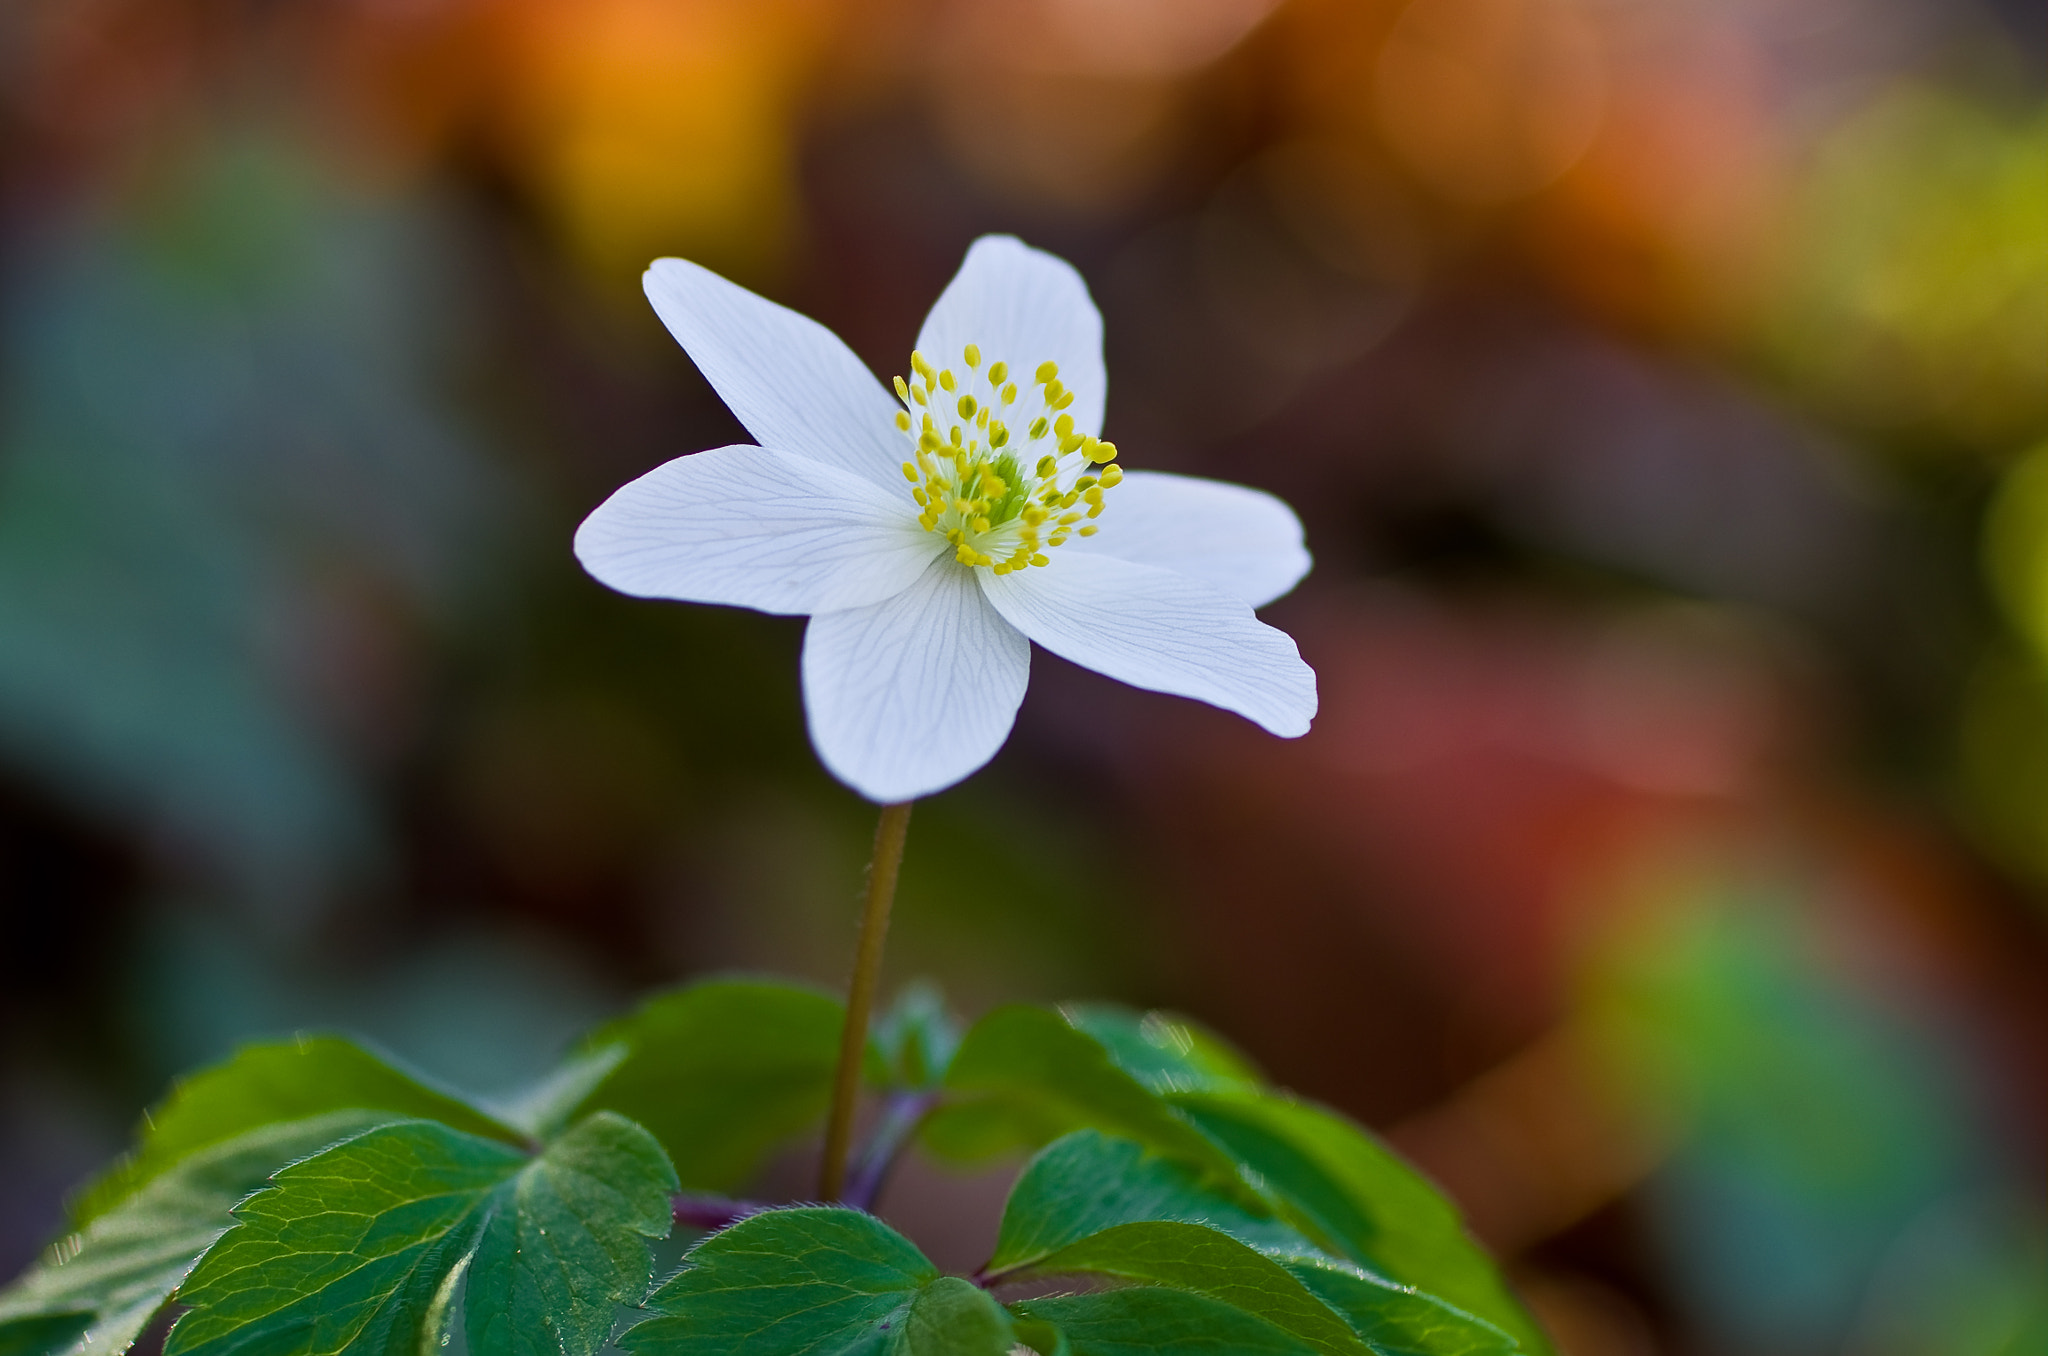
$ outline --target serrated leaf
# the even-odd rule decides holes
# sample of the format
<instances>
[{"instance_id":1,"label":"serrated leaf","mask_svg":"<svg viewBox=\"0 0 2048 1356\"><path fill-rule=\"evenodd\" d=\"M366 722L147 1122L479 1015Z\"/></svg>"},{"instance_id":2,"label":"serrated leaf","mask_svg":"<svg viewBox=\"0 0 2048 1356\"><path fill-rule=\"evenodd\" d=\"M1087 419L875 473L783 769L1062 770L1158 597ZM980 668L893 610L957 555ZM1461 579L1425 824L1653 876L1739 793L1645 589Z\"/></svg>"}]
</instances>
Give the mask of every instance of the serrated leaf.
<instances>
[{"instance_id":1,"label":"serrated leaf","mask_svg":"<svg viewBox=\"0 0 2048 1356\"><path fill-rule=\"evenodd\" d=\"M576 1114L613 1110L643 1124L666 1148L683 1184L690 1189L723 1191L741 1186L771 1149L821 1121L828 1106L844 1005L822 992L789 984L741 980L711 980L657 996L629 1016L600 1028L586 1040L586 1053L623 1046L624 1056L577 1105ZM869 1078L879 1082L885 1076L881 1056L870 1047Z\"/></svg>"},{"instance_id":2,"label":"serrated leaf","mask_svg":"<svg viewBox=\"0 0 2048 1356\"><path fill-rule=\"evenodd\" d=\"M1158 1284L1208 1295L1278 1326L1324 1356L1371 1356L1351 1326L1279 1263L1226 1234L1203 1225L1169 1221L1152 1221L1114 1225L1040 1258L1025 1275L1093 1275L1129 1282Z\"/></svg>"},{"instance_id":3,"label":"serrated leaf","mask_svg":"<svg viewBox=\"0 0 2048 1356\"><path fill-rule=\"evenodd\" d=\"M1072 1004L1061 1007L1068 1023L1098 1040L1118 1066L1156 1093L1258 1089L1262 1081L1256 1068L1223 1039L1189 1019L1161 1011L1140 1012L1114 1004Z\"/></svg>"},{"instance_id":4,"label":"serrated leaf","mask_svg":"<svg viewBox=\"0 0 2048 1356\"><path fill-rule=\"evenodd\" d=\"M466 1325L473 1356L591 1356L609 1337L616 1304L638 1302L652 1272L646 1239L666 1235L674 1178L652 1136L623 1118L605 1112L579 1123L536 1156L432 1121L408 1121L372 1129L275 1175L274 1184L235 1210L238 1225L207 1252L179 1294L191 1307L165 1343L167 1356L328 1356L332 1353L425 1353L437 1349L458 1283L467 1267Z\"/></svg>"},{"instance_id":5,"label":"serrated leaf","mask_svg":"<svg viewBox=\"0 0 2048 1356\"><path fill-rule=\"evenodd\" d=\"M1453 1206L1414 1169L1352 1122L1320 1107L1277 1095L1215 1092L1173 1095L1172 1100L1190 1120L1261 1176L1265 1193L1291 1221L1332 1254L1440 1298L1502 1328L1530 1353L1548 1353L1548 1340L1509 1291L1490 1258L1466 1232Z\"/></svg>"},{"instance_id":6,"label":"serrated leaf","mask_svg":"<svg viewBox=\"0 0 2048 1356\"><path fill-rule=\"evenodd\" d=\"M1283 1264L1304 1286L1342 1316L1373 1349L1385 1356L1510 1356L1518 1350L1515 1340L1496 1326L1430 1296L1339 1264L1305 1259L1289 1259Z\"/></svg>"},{"instance_id":7,"label":"serrated leaf","mask_svg":"<svg viewBox=\"0 0 2048 1356\"><path fill-rule=\"evenodd\" d=\"M1020 1175L1006 1203L995 1251L985 1270L996 1275L1032 1265L1055 1251L1110 1226L1141 1221L1161 1220L1203 1224L1221 1230L1257 1248L1292 1253L1309 1251L1312 1246L1302 1234L1269 1213L1258 1213L1204 1185L1199 1174L1187 1165L1150 1153L1136 1143L1083 1129L1061 1138L1039 1153Z\"/></svg>"},{"instance_id":8,"label":"serrated leaf","mask_svg":"<svg viewBox=\"0 0 2048 1356\"><path fill-rule=\"evenodd\" d=\"M1134 1287L1101 1293L1018 1302L1008 1307L1019 1318L1046 1323L1060 1330L1073 1356L1316 1356L1316 1349L1297 1337L1233 1305L1197 1292L1156 1287Z\"/></svg>"},{"instance_id":9,"label":"serrated leaf","mask_svg":"<svg viewBox=\"0 0 2048 1356\"><path fill-rule=\"evenodd\" d=\"M971 1028L953 1059L944 1083L949 1100L928 1117L923 1128L923 1142L939 1156L971 1161L1018 1148L1035 1149L1076 1129L1093 1128L1126 1138L1210 1172L1226 1192L1242 1190L1233 1160L1168 1104L1116 1064L1100 1043L1048 1009L1020 1005L995 1009Z\"/></svg>"},{"instance_id":10,"label":"serrated leaf","mask_svg":"<svg viewBox=\"0 0 2048 1356\"><path fill-rule=\"evenodd\" d=\"M1007 1356L1014 1342L1009 1317L984 1291L958 1278L944 1277L911 1242L869 1214L837 1207L799 1207L756 1214L701 1242L688 1254L685 1269L651 1295L647 1306L662 1315L628 1330L619 1343L637 1356Z\"/></svg>"},{"instance_id":11,"label":"serrated leaf","mask_svg":"<svg viewBox=\"0 0 2048 1356\"><path fill-rule=\"evenodd\" d=\"M489 1138L518 1142L522 1134L476 1104L346 1039L334 1036L301 1036L291 1040L246 1046L226 1061L181 1081L145 1119L137 1150L83 1190L73 1207L73 1227L82 1227L193 1153L269 1123L299 1120L348 1109L379 1111L391 1118L428 1118Z\"/></svg>"},{"instance_id":12,"label":"serrated leaf","mask_svg":"<svg viewBox=\"0 0 2048 1356\"><path fill-rule=\"evenodd\" d=\"M384 1113L351 1110L264 1126L189 1155L49 1250L41 1261L0 1294L0 1348L40 1356L114 1356L132 1344L204 1252L233 1222L230 1209L279 1169L385 1120Z\"/></svg>"}]
</instances>

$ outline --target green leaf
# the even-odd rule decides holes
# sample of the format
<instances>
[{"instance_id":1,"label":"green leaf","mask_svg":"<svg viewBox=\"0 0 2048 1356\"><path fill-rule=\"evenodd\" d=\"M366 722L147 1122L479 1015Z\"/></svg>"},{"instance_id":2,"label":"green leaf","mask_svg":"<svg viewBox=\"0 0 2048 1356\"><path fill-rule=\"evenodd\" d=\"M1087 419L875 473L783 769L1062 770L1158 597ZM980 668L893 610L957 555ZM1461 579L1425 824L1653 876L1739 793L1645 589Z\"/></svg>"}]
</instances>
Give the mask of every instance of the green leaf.
<instances>
[{"instance_id":1,"label":"green leaf","mask_svg":"<svg viewBox=\"0 0 2048 1356\"><path fill-rule=\"evenodd\" d=\"M575 1126L536 1157L438 1123L414 1120L375 1128L276 1174L273 1185L236 1209L237 1226L207 1252L179 1294L193 1308L178 1321L166 1344L166 1356L326 1356L330 1353L426 1353L437 1350L465 1270L468 1278L465 1314L470 1350L478 1356L591 1356L609 1337L616 1305L638 1302L652 1270L645 1240L667 1234L674 1178L651 1135L620 1117L602 1112Z\"/></svg>"},{"instance_id":2,"label":"green leaf","mask_svg":"<svg viewBox=\"0 0 2048 1356\"><path fill-rule=\"evenodd\" d=\"M1117 1065L1156 1093L1258 1089L1262 1081L1256 1068L1224 1040L1186 1018L1156 1010L1142 1013L1114 1004L1072 1004L1061 1009L1070 1024L1097 1039Z\"/></svg>"},{"instance_id":3,"label":"green leaf","mask_svg":"<svg viewBox=\"0 0 2048 1356\"><path fill-rule=\"evenodd\" d=\"M869 1214L837 1207L805 1207L761 1212L707 1238L690 1252L684 1270L657 1290L647 1305L662 1315L628 1330L620 1344L637 1356L792 1356L1004 1356L1015 1343L1008 1314L983 1291L960 1278L943 1277L912 1243Z\"/></svg>"},{"instance_id":4,"label":"green leaf","mask_svg":"<svg viewBox=\"0 0 2048 1356\"><path fill-rule=\"evenodd\" d=\"M1309 1290L1346 1318L1356 1332L1383 1356L1511 1356L1518 1348L1513 1338L1499 1328L1432 1297L1334 1262L1298 1258L1285 1261L1287 1268Z\"/></svg>"},{"instance_id":5,"label":"green leaf","mask_svg":"<svg viewBox=\"0 0 2048 1356\"><path fill-rule=\"evenodd\" d=\"M1301 1233L1266 1212L1258 1213L1204 1185L1198 1173L1184 1164L1152 1154L1136 1143L1083 1129L1055 1141L1032 1160L1011 1190L987 1273L1000 1274L1028 1266L1066 1246L1113 1225L1158 1219L1203 1224L1224 1231L1256 1248L1290 1254L1307 1252L1313 1247Z\"/></svg>"},{"instance_id":6,"label":"green leaf","mask_svg":"<svg viewBox=\"0 0 2048 1356\"><path fill-rule=\"evenodd\" d=\"M969 1029L944 1079L949 1100L928 1117L923 1128L924 1143L939 1156L971 1161L1018 1148L1034 1149L1076 1129L1093 1128L1123 1137L1211 1172L1225 1192L1243 1191L1233 1160L1163 1100L1117 1065L1099 1042L1048 1009L1020 1005L995 1009Z\"/></svg>"},{"instance_id":7,"label":"green leaf","mask_svg":"<svg viewBox=\"0 0 2048 1356\"><path fill-rule=\"evenodd\" d=\"M1226 1234L1203 1225L1154 1220L1113 1226L1040 1259L1026 1274L1043 1276L1081 1274L1109 1277L1123 1281L1164 1285L1208 1295L1274 1324L1324 1356L1371 1356L1350 1325L1279 1263Z\"/></svg>"},{"instance_id":8,"label":"green leaf","mask_svg":"<svg viewBox=\"0 0 2048 1356\"><path fill-rule=\"evenodd\" d=\"M1505 1330L1530 1353L1548 1353L1548 1341L1507 1288L1491 1259L1465 1232L1456 1211L1419 1173L1353 1123L1328 1110L1281 1096L1218 1092L1175 1095L1171 1100L1194 1122L1262 1178L1265 1192L1288 1219L1333 1254L1441 1298Z\"/></svg>"},{"instance_id":9,"label":"green leaf","mask_svg":"<svg viewBox=\"0 0 2048 1356\"><path fill-rule=\"evenodd\" d=\"M94 1317L87 1311L65 1311L45 1314L34 1314L9 1320L0 1319L0 1356L41 1356L45 1353L84 1349L79 1344Z\"/></svg>"},{"instance_id":10,"label":"green leaf","mask_svg":"<svg viewBox=\"0 0 2048 1356\"><path fill-rule=\"evenodd\" d=\"M132 1344L209 1246L233 1224L230 1209L279 1169L385 1120L384 1113L351 1110L265 1126L192 1153L49 1250L44 1259L0 1294L0 1351L48 1356L113 1356Z\"/></svg>"},{"instance_id":11,"label":"green leaf","mask_svg":"<svg viewBox=\"0 0 2048 1356\"><path fill-rule=\"evenodd\" d=\"M1053 1324L1039 1319L1012 1316L1013 1333L1017 1343L1042 1356L1071 1356L1071 1349L1060 1329Z\"/></svg>"},{"instance_id":12,"label":"green leaf","mask_svg":"<svg viewBox=\"0 0 2048 1356\"><path fill-rule=\"evenodd\" d=\"M614 1306L640 1302L651 1276L647 1239L666 1237L672 1225L671 1198L678 1182L661 1148L643 1128L613 1113L598 1113L556 1142L513 1180L512 1199L492 1215L468 1274L466 1337L471 1352L542 1356L593 1352L605 1344L615 1321Z\"/></svg>"},{"instance_id":13,"label":"green leaf","mask_svg":"<svg viewBox=\"0 0 2048 1356\"><path fill-rule=\"evenodd\" d=\"M769 1150L821 1121L827 1109L844 1013L841 1002L820 992L782 983L714 979L655 997L630 1016L598 1029L586 1042L587 1053L624 1046L624 1056L577 1105L577 1114L610 1109L642 1123L666 1148L685 1187L698 1190L732 1190L746 1181ZM868 1076L883 1081L882 1057L870 1047Z\"/></svg>"},{"instance_id":14,"label":"green leaf","mask_svg":"<svg viewBox=\"0 0 2048 1356\"><path fill-rule=\"evenodd\" d=\"M895 1084L912 1089L934 1088L944 1076L960 1043L961 1033L937 986L925 981L915 981L905 987L885 1015L876 1024L874 1040L888 1064L890 1078Z\"/></svg>"},{"instance_id":15,"label":"green leaf","mask_svg":"<svg viewBox=\"0 0 2048 1356\"><path fill-rule=\"evenodd\" d=\"M485 1137L520 1142L520 1132L459 1095L337 1036L301 1036L291 1040L246 1046L228 1060L180 1082L162 1104L146 1116L138 1150L84 1189L73 1208L73 1227L83 1227L189 1155L268 1123L305 1119L348 1108L387 1112L385 1119L427 1118Z\"/></svg>"},{"instance_id":16,"label":"green leaf","mask_svg":"<svg viewBox=\"0 0 2048 1356\"><path fill-rule=\"evenodd\" d=\"M1315 1356L1316 1349L1295 1336L1235 1306L1209 1296L1185 1290L1149 1287L1136 1287L1100 1293L1018 1302L1009 1307L1021 1319L1049 1324L1061 1332L1073 1356Z\"/></svg>"}]
</instances>

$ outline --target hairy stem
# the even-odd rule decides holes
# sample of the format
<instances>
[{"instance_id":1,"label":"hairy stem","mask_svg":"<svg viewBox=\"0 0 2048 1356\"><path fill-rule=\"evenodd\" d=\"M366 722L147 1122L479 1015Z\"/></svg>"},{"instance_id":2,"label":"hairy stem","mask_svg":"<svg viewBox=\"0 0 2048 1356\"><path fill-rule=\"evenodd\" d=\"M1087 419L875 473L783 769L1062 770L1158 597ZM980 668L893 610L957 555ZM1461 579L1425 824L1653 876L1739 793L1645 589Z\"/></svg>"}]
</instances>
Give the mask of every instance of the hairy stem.
<instances>
[{"instance_id":1,"label":"hairy stem","mask_svg":"<svg viewBox=\"0 0 2048 1356\"><path fill-rule=\"evenodd\" d=\"M847 1159L864 1066L869 1019L880 974L884 945L912 807L910 801L883 807L878 820L853 973L851 980L819 1178L819 1198L828 1202L839 1199L845 1178Z\"/></svg>"}]
</instances>

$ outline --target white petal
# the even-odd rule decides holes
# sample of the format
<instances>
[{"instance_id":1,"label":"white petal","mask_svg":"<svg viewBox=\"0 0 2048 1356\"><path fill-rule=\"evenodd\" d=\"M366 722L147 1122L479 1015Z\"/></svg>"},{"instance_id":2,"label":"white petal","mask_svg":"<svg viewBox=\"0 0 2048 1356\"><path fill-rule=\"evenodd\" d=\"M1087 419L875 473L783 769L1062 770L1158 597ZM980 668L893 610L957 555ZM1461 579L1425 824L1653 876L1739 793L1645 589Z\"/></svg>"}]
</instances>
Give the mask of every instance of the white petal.
<instances>
[{"instance_id":1,"label":"white petal","mask_svg":"<svg viewBox=\"0 0 2048 1356\"><path fill-rule=\"evenodd\" d=\"M1312 566L1299 520L1287 503L1263 491L1221 481L1149 471L1131 471L1108 493L1096 537L1072 539L1062 551L1080 550L1164 568L1208 582L1258 608L1290 591Z\"/></svg>"},{"instance_id":2,"label":"white petal","mask_svg":"<svg viewBox=\"0 0 2048 1356\"><path fill-rule=\"evenodd\" d=\"M643 276L643 287L656 312L733 413L761 444L847 470L884 485L898 484L907 443L892 421L901 407L852 351L827 328L684 259L658 259Z\"/></svg>"},{"instance_id":3,"label":"white petal","mask_svg":"<svg viewBox=\"0 0 2048 1356\"><path fill-rule=\"evenodd\" d=\"M826 767L849 786L879 804L901 801L933 793L966 778L993 757L1009 733L1028 681L1029 642L988 605L968 568L942 556L909 590L870 607L819 614L808 624L802 656L803 689L812 742Z\"/></svg>"},{"instance_id":4,"label":"white petal","mask_svg":"<svg viewBox=\"0 0 2048 1356\"><path fill-rule=\"evenodd\" d=\"M984 236L971 246L960 270L936 302L922 327L917 346L935 366L963 371L963 351L970 342L979 346L985 363L1005 360L1018 375L1014 379L1026 391L1037 366L1050 359L1059 365L1059 379L1075 396L1068 410L1082 433L1100 434L1106 393L1101 317L1076 269L1056 256L1028 247L1012 236ZM1030 399L1020 397L1019 409Z\"/></svg>"},{"instance_id":5,"label":"white petal","mask_svg":"<svg viewBox=\"0 0 2048 1356\"><path fill-rule=\"evenodd\" d=\"M998 611L1029 638L1064 658L1140 688L1191 697L1237 712L1277 735L1292 737L1305 733L1317 708L1315 676L1286 634L1256 620L1247 604L1212 585L1167 570L1102 555L1069 554L1064 547L1052 554L1052 564L999 577L982 570L982 588Z\"/></svg>"},{"instance_id":6,"label":"white petal","mask_svg":"<svg viewBox=\"0 0 2048 1356\"><path fill-rule=\"evenodd\" d=\"M790 454L746 445L709 450L673 460L623 486L588 516L575 534L574 553L590 574L616 590L638 596L743 606L773 613L802 614L870 604L892 596L914 583L946 543L918 527L900 476L893 494L855 475Z\"/></svg>"}]
</instances>

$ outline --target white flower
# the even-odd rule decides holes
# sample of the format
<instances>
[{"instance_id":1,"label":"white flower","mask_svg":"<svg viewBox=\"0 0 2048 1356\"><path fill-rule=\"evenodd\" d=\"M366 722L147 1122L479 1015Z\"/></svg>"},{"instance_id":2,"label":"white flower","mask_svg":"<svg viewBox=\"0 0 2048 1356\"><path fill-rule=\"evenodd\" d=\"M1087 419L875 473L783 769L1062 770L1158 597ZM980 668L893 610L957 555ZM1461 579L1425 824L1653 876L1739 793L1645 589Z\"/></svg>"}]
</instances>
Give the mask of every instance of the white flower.
<instances>
[{"instance_id":1,"label":"white flower","mask_svg":"<svg viewBox=\"0 0 2048 1356\"><path fill-rule=\"evenodd\" d=\"M1287 592L1310 567L1297 517L1277 497L1223 482L1118 467L1115 447L1099 440L1106 390L1100 316L1074 268L1009 236L979 239L923 324L909 379L896 378L894 397L828 329L681 259L657 260L643 279L652 306L760 446L723 447L672 460L618 490L580 525L574 551L590 574L622 593L810 616L801 661L810 737L827 768L876 802L906 801L953 785L985 764L1006 740L1028 681L1029 642L1136 687L1202 699L1289 738L1305 733L1317 707L1315 677L1288 636L1256 620L1251 610Z\"/></svg>"}]
</instances>

